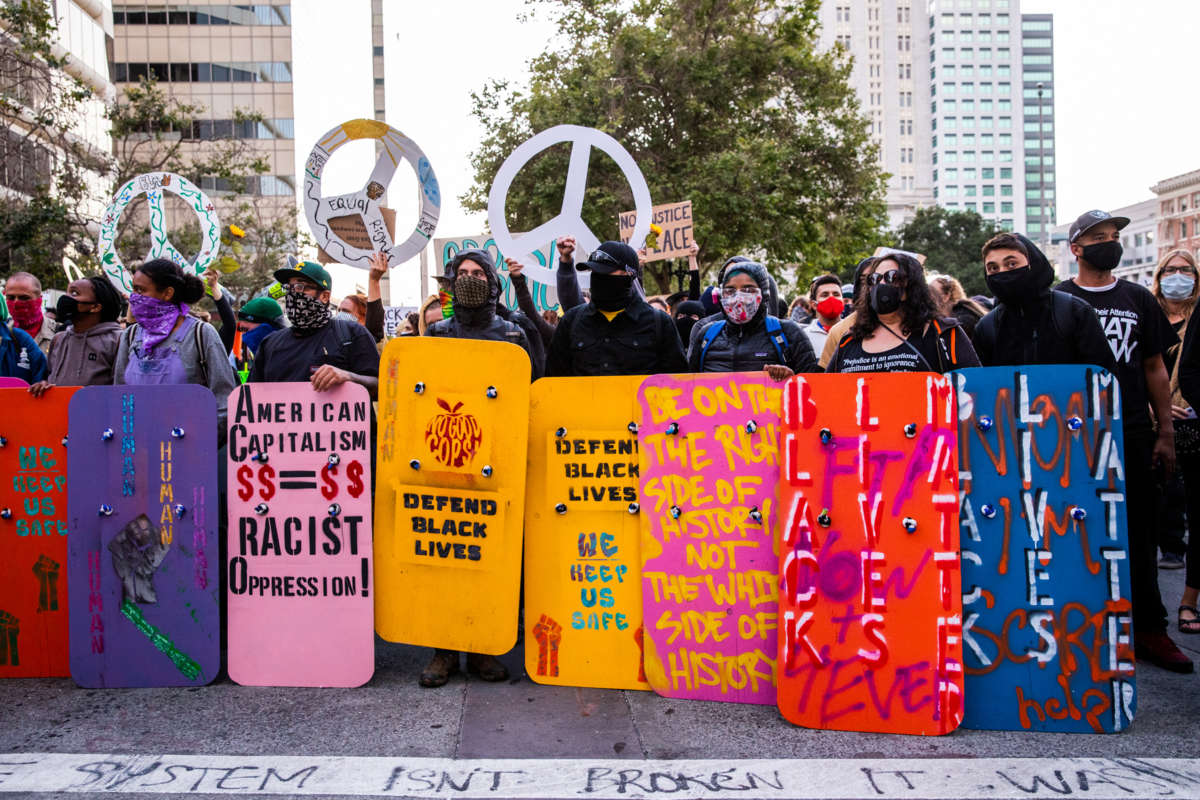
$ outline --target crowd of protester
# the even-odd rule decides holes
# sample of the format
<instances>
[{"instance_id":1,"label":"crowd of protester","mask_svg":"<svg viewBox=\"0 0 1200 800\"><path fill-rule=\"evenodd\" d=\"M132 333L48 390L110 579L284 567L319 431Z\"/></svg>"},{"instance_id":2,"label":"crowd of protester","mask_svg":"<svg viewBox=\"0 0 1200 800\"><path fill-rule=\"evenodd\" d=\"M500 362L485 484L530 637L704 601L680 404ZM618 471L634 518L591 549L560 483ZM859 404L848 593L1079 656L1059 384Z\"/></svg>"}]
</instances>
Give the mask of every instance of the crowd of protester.
<instances>
[{"instance_id":1,"label":"crowd of protester","mask_svg":"<svg viewBox=\"0 0 1200 800\"><path fill-rule=\"evenodd\" d=\"M442 287L403 320L398 334L503 341L519 346L530 356L531 378L697 372L764 372L776 381L811 372L943 372L982 365L1095 364L1116 374L1121 390L1136 657L1176 672L1191 672L1193 665L1168 636L1168 615L1159 591L1157 568L1187 567L1186 586L1176 621L1181 634L1200 634L1200 535L1184 536L1188 522L1200 520L1200 424L1193 409L1200 401L1200 334L1189 324L1200 286L1196 260L1188 251L1172 250L1160 260L1151 289L1112 276L1121 258L1120 231L1130 220L1091 210L1072 223L1067 239L1079 273L1057 285L1051 263L1031 240L1014 232L997 235L985 244L978 263L992 297L967 297L960 283L907 253L891 250L855 264L849 284L834 274L820 275L789 305L764 263L741 255L726 259L714 285L702 289L694 244L689 257L689 288L670 296L647 297L642 282L642 254L621 242L606 242L577 263L573 238L558 241L557 310L538 312L519 261L505 262L516 309L504 304L502 276L486 250L461 251L446 266ZM227 395L240 382L309 381L318 392L354 381L375 397L385 323L379 283L388 269L381 253L371 261L367 296L353 294L331 304L332 280L324 266L294 260L274 274L283 292L283 307L266 293L235 308L213 271L203 282L166 259L147 260L133 274L133 292L125 299L102 277L72 281L49 318L38 279L26 272L9 275L4 290L9 321L0 327L0 375L23 378L37 396L53 385L196 383L213 390L223 419ZM459 669L459 654L439 649L421 676L421 685L440 686ZM508 678L504 666L492 656L467 654L467 669L490 681ZM221 321L220 331L197 318L196 304L207 294ZM591 278L585 292L578 277L585 270Z\"/></svg>"}]
</instances>

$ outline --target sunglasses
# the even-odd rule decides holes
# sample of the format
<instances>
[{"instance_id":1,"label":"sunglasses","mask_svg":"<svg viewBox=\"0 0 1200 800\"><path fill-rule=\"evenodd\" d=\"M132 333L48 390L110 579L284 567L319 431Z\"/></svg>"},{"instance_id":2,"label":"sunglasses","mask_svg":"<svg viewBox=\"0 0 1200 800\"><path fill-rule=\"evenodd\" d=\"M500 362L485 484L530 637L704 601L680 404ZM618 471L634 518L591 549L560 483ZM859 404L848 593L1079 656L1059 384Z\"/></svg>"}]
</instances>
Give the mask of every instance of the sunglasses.
<instances>
[{"instance_id":1,"label":"sunglasses","mask_svg":"<svg viewBox=\"0 0 1200 800\"><path fill-rule=\"evenodd\" d=\"M615 266L620 272L631 272L629 268L607 252L598 250L591 253L588 260L592 262Z\"/></svg>"},{"instance_id":2,"label":"sunglasses","mask_svg":"<svg viewBox=\"0 0 1200 800\"><path fill-rule=\"evenodd\" d=\"M890 285L899 285L904 283L905 279L900 270L896 269L892 269L882 273L873 273L867 276L866 283L869 286L874 286L882 283Z\"/></svg>"}]
</instances>

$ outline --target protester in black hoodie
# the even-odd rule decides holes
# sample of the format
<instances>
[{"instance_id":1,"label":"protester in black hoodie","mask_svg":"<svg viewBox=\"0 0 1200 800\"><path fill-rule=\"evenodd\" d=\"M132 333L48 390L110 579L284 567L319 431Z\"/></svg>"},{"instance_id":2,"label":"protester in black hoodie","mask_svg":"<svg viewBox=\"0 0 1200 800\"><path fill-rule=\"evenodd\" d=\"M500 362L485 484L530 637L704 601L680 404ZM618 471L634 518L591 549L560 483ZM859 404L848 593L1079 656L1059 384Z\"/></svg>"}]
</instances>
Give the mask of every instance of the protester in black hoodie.
<instances>
[{"instance_id":1,"label":"protester in black hoodie","mask_svg":"<svg viewBox=\"0 0 1200 800\"><path fill-rule=\"evenodd\" d=\"M1054 271L1044 254L1028 239L1020 234L1002 233L989 240L982 250L987 284L996 299L995 308L983 317L976 327L974 341L976 352L984 366L1013 366L1043 364L1094 364L1112 371L1115 366L1113 354L1096 313L1088 303L1067 293L1053 290Z\"/></svg>"},{"instance_id":2,"label":"protester in black hoodie","mask_svg":"<svg viewBox=\"0 0 1200 800\"><path fill-rule=\"evenodd\" d=\"M501 291L499 279L492 256L483 250L474 249L460 252L447 265L448 280L452 283L453 299L453 317L432 324L425 332L428 336L511 342L523 348L530 357L533 380L541 376L543 367L540 349L534 350L529 338L516 318L524 319L523 315L502 307L499 301Z\"/></svg>"},{"instance_id":3,"label":"protester in black hoodie","mask_svg":"<svg viewBox=\"0 0 1200 800\"><path fill-rule=\"evenodd\" d=\"M720 317L697 324L691 334L688 357L689 369L694 372L743 372L764 370L776 381L784 380L795 373L819 371L811 343L799 325L789 319L783 320L769 313L768 305L773 284L763 264L747 260L728 262L719 277L722 311Z\"/></svg>"}]
</instances>

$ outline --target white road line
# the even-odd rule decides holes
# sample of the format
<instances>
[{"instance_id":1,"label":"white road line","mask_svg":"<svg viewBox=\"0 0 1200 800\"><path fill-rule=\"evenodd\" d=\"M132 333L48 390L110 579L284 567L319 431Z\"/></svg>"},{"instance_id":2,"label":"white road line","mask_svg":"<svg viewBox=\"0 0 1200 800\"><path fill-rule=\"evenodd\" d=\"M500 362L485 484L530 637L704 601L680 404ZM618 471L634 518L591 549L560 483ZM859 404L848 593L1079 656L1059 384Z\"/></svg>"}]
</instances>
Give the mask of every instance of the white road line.
<instances>
[{"instance_id":1,"label":"white road line","mask_svg":"<svg viewBox=\"0 0 1200 800\"><path fill-rule=\"evenodd\" d=\"M1167 797L1200 800L1200 759L1080 758L686 760L682 761L393 758L379 757L0 753L0 792L270 795L332 795L431 798L591 798L623 800L669 795L674 798L898 798L983 800L1034 797L1134 798Z\"/></svg>"}]
</instances>

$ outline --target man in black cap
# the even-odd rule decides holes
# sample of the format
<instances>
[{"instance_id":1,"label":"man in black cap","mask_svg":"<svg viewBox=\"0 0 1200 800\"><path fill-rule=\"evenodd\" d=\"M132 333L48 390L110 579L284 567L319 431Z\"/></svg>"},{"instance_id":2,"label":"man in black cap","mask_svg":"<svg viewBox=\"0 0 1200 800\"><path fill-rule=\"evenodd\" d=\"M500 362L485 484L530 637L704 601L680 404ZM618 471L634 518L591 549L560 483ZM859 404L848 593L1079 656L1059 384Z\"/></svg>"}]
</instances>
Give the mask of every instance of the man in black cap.
<instances>
[{"instance_id":1,"label":"man in black cap","mask_svg":"<svg viewBox=\"0 0 1200 800\"><path fill-rule=\"evenodd\" d=\"M524 315L510 310L500 302L501 287L493 259L486 250L472 249L459 252L446 266L447 274L445 279L450 285L453 296L453 317L433 323L426 331L425 336L445 337L508 342L521 346L530 358L532 379L541 377L544 366L544 352L539 334Z\"/></svg>"},{"instance_id":2,"label":"man in black cap","mask_svg":"<svg viewBox=\"0 0 1200 800\"><path fill-rule=\"evenodd\" d=\"M634 248L620 242L603 242L579 268L592 270L591 297L589 303L569 309L557 327L551 342L546 374L553 376L632 375L687 372L687 367L676 326L666 313L650 307L634 288L634 279L640 275L639 258Z\"/></svg>"},{"instance_id":3,"label":"man in black cap","mask_svg":"<svg viewBox=\"0 0 1200 800\"><path fill-rule=\"evenodd\" d=\"M1128 518L1135 657L1175 672L1192 673L1193 664L1167 636L1167 614L1158 588L1156 525L1156 466L1168 474L1175 468L1174 429L1168 376L1162 354L1179 340L1154 296L1138 283L1113 278L1112 271L1121 262L1120 232L1130 221L1095 209L1080 216L1069 228L1068 241L1079 266L1079 275L1058 285L1057 289L1085 300L1097 311L1116 362L1115 372L1120 384L1125 451L1126 511ZM1152 405L1159 426L1156 437L1149 410Z\"/></svg>"},{"instance_id":4,"label":"man in black cap","mask_svg":"<svg viewBox=\"0 0 1200 800\"><path fill-rule=\"evenodd\" d=\"M317 391L329 390L348 380L365 386L373 399L377 396L379 358L374 339L367 330L356 322L334 318L329 303L333 283L329 274L319 263L304 261L276 271L273 276L287 289L284 306L291 327L271 333L258 346L250 376L250 382L289 382L310 381Z\"/></svg>"},{"instance_id":5,"label":"man in black cap","mask_svg":"<svg viewBox=\"0 0 1200 800\"><path fill-rule=\"evenodd\" d=\"M1113 355L1096 312L1087 302L1070 294L1053 290L1054 270L1046 257L1032 241L1018 234L1002 232L989 240L982 249L987 286L996 299L995 307L981 319L976 328L973 343L983 366L1014 366L1040 364L1094 364L1112 371L1116 369Z\"/></svg>"}]
</instances>

